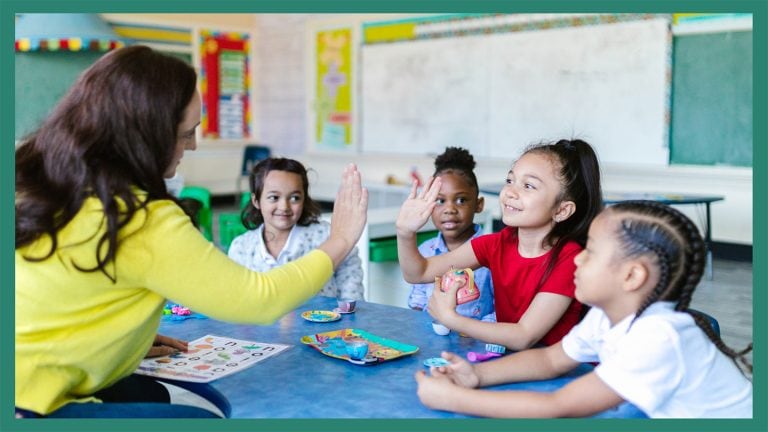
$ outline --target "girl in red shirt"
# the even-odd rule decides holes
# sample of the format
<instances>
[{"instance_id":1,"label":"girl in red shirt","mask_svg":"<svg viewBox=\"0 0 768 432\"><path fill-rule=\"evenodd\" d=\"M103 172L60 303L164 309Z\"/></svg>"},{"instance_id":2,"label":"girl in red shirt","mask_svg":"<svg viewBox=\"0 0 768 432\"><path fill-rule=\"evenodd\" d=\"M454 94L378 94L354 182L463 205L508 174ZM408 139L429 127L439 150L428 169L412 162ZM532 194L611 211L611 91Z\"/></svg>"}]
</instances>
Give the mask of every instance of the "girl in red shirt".
<instances>
[{"instance_id":1,"label":"girl in red shirt","mask_svg":"<svg viewBox=\"0 0 768 432\"><path fill-rule=\"evenodd\" d=\"M574 297L574 258L583 248L590 223L603 207L598 160L592 147L582 140L561 140L555 143L540 144L528 147L507 174L506 183L499 196L504 229L499 232L478 237L448 253L428 258L422 257L417 248L416 233L426 222L430 215L441 187L441 178L431 178L419 194L416 184L401 209L396 223L399 261L405 280L410 283L426 283L452 269L488 267L492 276L497 323L482 322L464 317L455 312L456 298L435 289L427 305L433 318L449 328L469 336L516 350L528 348L540 342L548 346L557 342L580 320L582 306Z\"/></svg>"}]
</instances>

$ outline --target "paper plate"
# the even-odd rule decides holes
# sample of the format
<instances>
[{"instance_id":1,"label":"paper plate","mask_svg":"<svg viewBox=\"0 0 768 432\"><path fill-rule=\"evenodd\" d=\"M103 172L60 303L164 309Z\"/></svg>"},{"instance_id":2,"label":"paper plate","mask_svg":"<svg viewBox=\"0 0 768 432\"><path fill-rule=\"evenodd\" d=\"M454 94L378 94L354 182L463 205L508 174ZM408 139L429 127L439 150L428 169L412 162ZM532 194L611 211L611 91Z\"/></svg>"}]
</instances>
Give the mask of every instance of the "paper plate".
<instances>
[{"instance_id":1,"label":"paper plate","mask_svg":"<svg viewBox=\"0 0 768 432\"><path fill-rule=\"evenodd\" d=\"M306 320L313 322L331 322L336 321L341 319L341 315L337 312L325 310L309 310L302 313L301 316Z\"/></svg>"}]
</instances>

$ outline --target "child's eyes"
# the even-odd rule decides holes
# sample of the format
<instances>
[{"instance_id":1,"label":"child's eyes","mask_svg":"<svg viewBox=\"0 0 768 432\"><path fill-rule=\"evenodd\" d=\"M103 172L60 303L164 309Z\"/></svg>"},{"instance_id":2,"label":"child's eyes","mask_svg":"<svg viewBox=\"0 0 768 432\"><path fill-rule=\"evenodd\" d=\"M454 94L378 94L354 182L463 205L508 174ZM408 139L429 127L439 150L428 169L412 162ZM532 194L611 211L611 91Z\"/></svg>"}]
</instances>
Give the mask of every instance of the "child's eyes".
<instances>
[{"instance_id":1,"label":"child's eyes","mask_svg":"<svg viewBox=\"0 0 768 432\"><path fill-rule=\"evenodd\" d=\"M462 205L466 203L467 201L467 199L465 198L457 198L456 201L457 204Z\"/></svg>"},{"instance_id":2,"label":"child's eyes","mask_svg":"<svg viewBox=\"0 0 768 432\"><path fill-rule=\"evenodd\" d=\"M290 197L290 201L295 203L297 202L301 202L301 196L297 195L294 195Z\"/></svg>"},{"instance_id":3,"label":"child's eyes","mask_svg":"<svg viewBox=\"0 0 768 432\"><path fill-rule=\"evenodd\" d=\"M437 198L436 201L437 205L440 205L445 204L445 199L441 198Z\"/></svg>"},{"instance_id":4,"label":"child's eyes","mask_svg":"<svg viewBox=\"0 0 768 432\"><path fill-rule=\"evenodd\" d=\"M529 183L525 183L524 187L527 189L536 189L535 186Z\"/></svg>"}]
</instances>

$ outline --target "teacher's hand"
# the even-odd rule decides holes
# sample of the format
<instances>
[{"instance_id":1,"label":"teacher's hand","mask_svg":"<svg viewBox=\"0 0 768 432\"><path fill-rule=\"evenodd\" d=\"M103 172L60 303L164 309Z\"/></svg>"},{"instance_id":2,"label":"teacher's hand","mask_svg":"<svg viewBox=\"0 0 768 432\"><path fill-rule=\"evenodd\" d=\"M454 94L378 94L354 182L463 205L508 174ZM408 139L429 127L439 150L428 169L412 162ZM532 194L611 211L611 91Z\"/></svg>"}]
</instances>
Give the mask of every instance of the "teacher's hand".
<instances>
[{"instance_id":1,"label":"teacher's hand","mask_svg":"<svg viewBox=\"0 0 768 432\"><path fill-rule=\"evenodd\" d=\"M173 354L179 351L187 351L188 347L188 342L173 338L157 334L154 341L153 345L149 350L145 356L146 358L156 357Z\"/></svg>"}]
</instances>

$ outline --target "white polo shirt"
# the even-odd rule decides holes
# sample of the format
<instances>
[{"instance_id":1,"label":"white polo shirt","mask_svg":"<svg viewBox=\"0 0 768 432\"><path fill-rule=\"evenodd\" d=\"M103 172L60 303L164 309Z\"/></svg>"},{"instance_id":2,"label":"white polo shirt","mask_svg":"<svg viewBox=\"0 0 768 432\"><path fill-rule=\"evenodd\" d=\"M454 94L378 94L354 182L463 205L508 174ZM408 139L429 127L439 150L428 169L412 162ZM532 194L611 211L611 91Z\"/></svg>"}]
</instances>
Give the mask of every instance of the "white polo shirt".
<instances>
[{"instance_id":1,"label":"white polo shirt","mask_svg":"<svg viewBox=\"0 0 768 432\"><path fill-rule=\"evenodd\" d=\"M562 345L567 355L579 362L600 362L594 372L624 399L636 405L652 418L752 418L752 384L741 372L730 358L720 352L695 323L689 314L675 311L673 302L655 302L630 326L634 313L612 327L607 316L598 308L592 308L581 322L563 338Z\"/></svg>"},{"instance_id":2,"label":"white polo shirt","mask_svg":"<svg viewBox=\"0 0 768 432\"><path fill-rule=\"evenodd\" d=\"M233 240L228 251L228 256L238 263L255 271L264 272L293 261L305 255L327 240L330 234L330 223L322 220L307 226L294 225L284 246L276 259L269 253L263 240L264 224L260 225L257 229L248 231ZM363 274L362 263L356 246L334 272L333 276L320 291L318 295L360 300L364 300Z\"/></svg>"}]
</instances>

